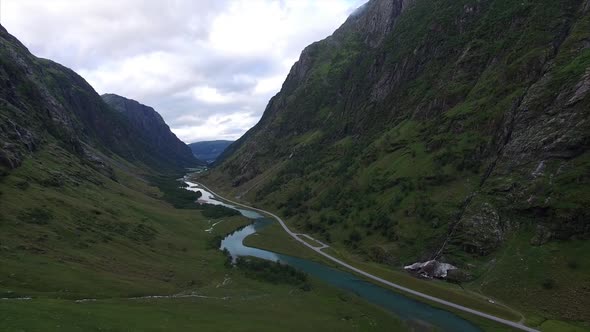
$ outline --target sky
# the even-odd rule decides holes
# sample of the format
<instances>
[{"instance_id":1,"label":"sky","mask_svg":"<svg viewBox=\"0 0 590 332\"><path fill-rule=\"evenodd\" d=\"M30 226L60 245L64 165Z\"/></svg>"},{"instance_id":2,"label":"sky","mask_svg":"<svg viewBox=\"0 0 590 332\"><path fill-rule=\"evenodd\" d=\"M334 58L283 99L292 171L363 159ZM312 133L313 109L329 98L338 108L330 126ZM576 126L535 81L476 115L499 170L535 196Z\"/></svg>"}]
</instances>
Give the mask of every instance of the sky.
<instances>
[{"instance_id":1,"label":"sky","mask_svg":"<svg viewBox=\"0 0 590 332\"><path fill-rule=\"evenodd\" d=\"M153 107L160 113L176 135L186 143L217 139L237 139L258 122L270 98L278 92L291 67L307 45L331 35L364 0L125 0L1 0L1 23L35 55L53 60L73 69L87 80L99 94L115 93Z\"/></svg>"}]
</instances>

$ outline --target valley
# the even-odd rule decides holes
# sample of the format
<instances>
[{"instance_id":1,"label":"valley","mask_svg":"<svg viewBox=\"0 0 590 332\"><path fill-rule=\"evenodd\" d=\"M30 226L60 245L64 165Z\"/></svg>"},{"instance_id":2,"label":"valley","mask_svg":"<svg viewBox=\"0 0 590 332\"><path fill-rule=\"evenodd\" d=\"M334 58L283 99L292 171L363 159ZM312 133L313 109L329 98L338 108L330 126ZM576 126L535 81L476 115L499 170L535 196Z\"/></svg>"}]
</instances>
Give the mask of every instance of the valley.
<instances>
[{"instance_id":1,"label":"valley","mask_svg":"<svg viewBox=\"0 0 590 332\"><path fill-rule=\"evenodd\" d=\"M497 331L590 332L590 20L590 0L463 0L273 1L246 2L237 0L136 4L128 1L67 3L57 0L51 10L38 0L25 0L8 4L10 31L0 24L0 331ZM54 56L75 70L41 56Z\"/></svg>"},{"instance_id":2,"label":"valley","mask_svg":"<svg viewBox=\"0 0 590 332\"><path fill-rule=\"evenodd\" d=\"M104 187L82 183L82 188L65 185L57 191L38 184L31 174L40 174L39 165L25 165L2 180L2 233L0 323L4 331L30 330L35 331L56 329L70 331L139 329L147 330L191 329L195 324L212 331L260 329L272 331L277 325L273 317L282 316L284 326L305 328L311 325L332 329L353 330L360 326L370 329L403 324L388 314L348 295L345 301L338 300L342 293L313 280L312 292L301 292L289 285L275 285L249 279L239 272L227 267L224 256L212 242L217 237L249 223L244 217L218 217L219 224L209 233L204 231L209 227L208 219L195 209L176 209L159 198L162 194L157 187L153 187L132 175L117 171L119 183L104 179ZM13 210L44 205L46 210L27 222L28 227L18 233L20 219L12 220L10 215L21 216ZM37 156L47 169L53 160L50 153L47 157ZM259 312L274 313L266 319L260 317ZM289 311L298 311L299 317L288 316ZM23 178L30 184L23 192ZM84 198L79 196L80 188L86 193ZM34 201L26 202L26 197L36 197ZM62 236L69 236L64 247Z\"/></svg>"},{"instance_id":3,"label":"valley","mask_svg":"<svg viewBox=\"0 0 590 332\"><path fill-rule=\"evenodd\" d=\"M588 329L588 265L586 257L589 229L586 208L588 204L588 125L589 96L586 92L589 53L584 41L588 39L588 3L584 1L514 3L507 1L472 2L370 1L362 10L362 14L352 16L332 35L307 47L293 66L279 93L271 99L261 120L223 153L215 168L199 180L229 197L277 214L297 233L305 233L331 246L325 251L396 277L405 265L434 260L458 267L447 280L523 314L530 326L553 325L563 329Z\"/></svg>"}]
</instances>

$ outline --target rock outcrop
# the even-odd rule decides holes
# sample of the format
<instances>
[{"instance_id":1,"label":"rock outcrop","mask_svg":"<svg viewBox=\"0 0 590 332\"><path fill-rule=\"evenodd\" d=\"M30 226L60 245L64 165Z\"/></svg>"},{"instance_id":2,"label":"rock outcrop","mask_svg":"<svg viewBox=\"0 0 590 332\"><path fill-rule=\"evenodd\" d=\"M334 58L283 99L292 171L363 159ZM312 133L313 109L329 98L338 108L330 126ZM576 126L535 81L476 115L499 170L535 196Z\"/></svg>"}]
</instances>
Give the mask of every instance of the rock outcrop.
<instances>
[{"instance_id":1,"label":"rock outcrop","mask_svg":"<svg viewBox=\"0 0 590 332\"><path fill-rule=\"evenodd\" d=\"M137 132L141 133L141 137L150 148L151 152L160 159L167 159L175 163L180 167L188 167L205 163L196 160L188 146L180 140L172 132L159 113L158 113L151 107L142 104L134 100L129 99L113 94L105 94L101 97L108 105L125 116Z\"/></svg>"},{"instance_id":2,"label":"rock outcrop","mask_svg":"<svg viewBox=\"0 0 590 332\"><path fill-rule=\"evenodd\" d=\"M456 267L450 264L446 263L442 263L435 260L429 260L431 261L413 263L413 264L405 266L404 269L425 278L439 278L443 279L446 278L449 271L458 269Z\"/></svg>"}]
</instances>

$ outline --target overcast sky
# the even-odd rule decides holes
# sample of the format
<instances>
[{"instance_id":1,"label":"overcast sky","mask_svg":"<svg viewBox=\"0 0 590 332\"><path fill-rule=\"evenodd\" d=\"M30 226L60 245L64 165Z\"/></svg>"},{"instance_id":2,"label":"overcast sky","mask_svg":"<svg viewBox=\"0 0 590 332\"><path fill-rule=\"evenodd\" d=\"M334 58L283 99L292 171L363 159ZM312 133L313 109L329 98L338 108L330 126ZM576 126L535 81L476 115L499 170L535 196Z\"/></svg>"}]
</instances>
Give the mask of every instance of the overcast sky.
<instances>
[{"instance_id":1,"label":"overcast sky","mask_svg":"<svg viewBox=\"0 0 590 332\"><path fill-rule=\"evenodd\" d=\"M237 139L258 121L270 97L278 92L289 70L305 46L328 36L345 21L346 17L366 0L138 0L1 0L1 23L36 55L51 59L73 69L84 77L100 93L115 93L154 107L163 117L180 139L188 143L196 141L216 139Z\"/></svg>"}]
</instances>

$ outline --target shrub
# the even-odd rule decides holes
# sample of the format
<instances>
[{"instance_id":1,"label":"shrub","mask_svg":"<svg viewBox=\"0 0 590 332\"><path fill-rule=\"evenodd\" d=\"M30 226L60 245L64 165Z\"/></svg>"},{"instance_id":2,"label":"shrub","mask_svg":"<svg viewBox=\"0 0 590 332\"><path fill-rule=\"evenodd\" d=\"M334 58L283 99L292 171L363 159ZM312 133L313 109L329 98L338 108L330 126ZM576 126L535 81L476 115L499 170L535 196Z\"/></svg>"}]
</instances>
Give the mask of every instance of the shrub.
<instances>
[{"instance_id":1,"label":"shrub","mask_svg":"<svg viewBox=\"0 0 590 332\"><path fill-rule=\"evenodd\" d=\"M241 214L237 210L226 207L225 206L208 204L196 204L198 209L202 212L203 216L210 218L217 219L219 218L235 216Z\"/></svg>"},{"instance_id":2,"label":"shrub","mask_svg":"<svg viewBox=\"0 0 590 332\"><path fill-rule=\"evenodd\" d=\"M353 243L359 242L362 238L362 237L361 233L357 230L356 229L352 231L349 236L349 241Z\"/></svg>"},{"instance_id":3,"label":"shrub","mask_svg":"<svg viewBox=\"0 0 590 332\"><path fill-rule=\"evenodd\" d=\"M162 199L171 204L176 208L181 209L198 209L199 205L195 203L201 196L201 192L192 192L180 187L180 183L173 178L163 177L152 177L149 179L151 184L158 187L163 194Z\"/></svg>"},{"instance_id":4,"label":"shrub","mask_svg":"<svg viewBox=\"0 0 590 332\"><path fill-rule=\"evenodd\" d=\"M278 262L273 262L255 258L250 258L238 257L235 264L237 268L244 272L247 277L258 280L269 282L275 284L289 284L299 286L302 290L307 291L311 290L311 285L308 280L307 274L296 269L288 265L282 264Z\"/></svg>"},{"instance_id":5,"label":"shrub","mask_svg":"<svg viewBox=\"0 0 590 332\"><path fill-rule=\"evenodd\" d=\"M163 194L162 199L171 204L176 208L181 209L196 209L201 210L203 215L208 218L216 219L226 217L235 216L240 214L238 211L221 205L201 204L195 202L202 196L201 192L195 192L189 191L182 187L176 179L165 177L152 177L150 180L151 184L157 186Z\"/></svg>"},{"instance_id":6,"label":"shrub","mask_svg":"<svg viewBox=\"0 0 590 332\"><path fill-rule=\"evenodd\" d=\"M29 210L21 211L18 215L18 219L24 222L33 224L44 225L49 223L53 219L53 215L51 211L43 208L33 208Z\"/></svg>"},{"instance_id":7,"label":"shrub","mask_svg":"<svg viewBox=\"0 0 590 332\"><path fill-rule=\"evenodd\" d=\"M49 177L40 181L40 184L44 187L63 187L65 183L64 178L64 176L59 174L54 174Z\"/></svg>"},{"instance_id":8,"label":"shrub","mask_svg":"<svg viewBox=\"0 0 590 332\"><path fill-rule=\"evenodd\" d=\"M14 185L21 190L25 190L28 189L30 185L29 182L25 181L20 181Z\"/></svg>"},{"instance_id":9,"label":"shrub","mask_svg":"<svg viewBox=\"0 0 590 332\"><path fill-rule=\"evenodd\" d=\"M144 224L136 224L131 230L127 236L131 239L137 241L148 242L154 240L158 231L151 226Z\"/></svg>"},{"instance_id":10,"label":"shrub","mask_svg":"<svg viewBox=\"0 0 590 332\"><path fill-rule=\"evenodd\" d=\"M223 238L221 235L217 235L208 240L207 247L209 249L216 249L220 248Z\"/></svg>"},{"instance_id":11,"label":"shrub","mask_svg":"<svg viewBox=\"0 0 590 332\"><path fill-rule=\"evenodd\" d=\"M579 267L579 263L578 262L574 260L570 260L569 262L568 260L568 266L569 268L574 270L578 268Z\"/></svg>"},{"instance_id":12,"label":"shrub","mask_svg":"<svg viewBox=\"0 0 590 332\"><path fill-rule=\"evenodd\" d=\"M548 278L542 281L542 287L547 290L553 289L556 285L555 280Z\"/></svg>"},{"instance_id":13,"label":"shrub","mask_svg":"<svg viewBox=\"0 0 590 332\"><path fill-rule=\"evenodd\" d=\"M233 262L233 258L231 254L227 248L224 248L222 251L226 259L225 258L224 266L227 267L231 267Z\"/></svg>"}]
</instances>

